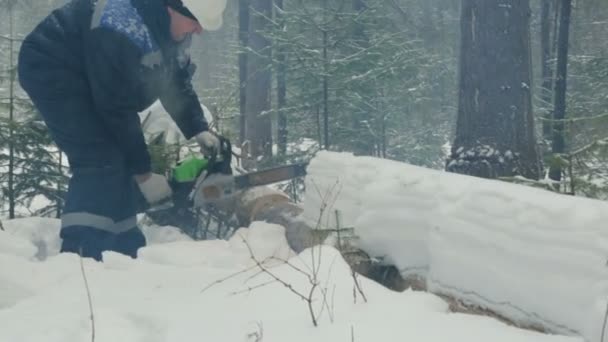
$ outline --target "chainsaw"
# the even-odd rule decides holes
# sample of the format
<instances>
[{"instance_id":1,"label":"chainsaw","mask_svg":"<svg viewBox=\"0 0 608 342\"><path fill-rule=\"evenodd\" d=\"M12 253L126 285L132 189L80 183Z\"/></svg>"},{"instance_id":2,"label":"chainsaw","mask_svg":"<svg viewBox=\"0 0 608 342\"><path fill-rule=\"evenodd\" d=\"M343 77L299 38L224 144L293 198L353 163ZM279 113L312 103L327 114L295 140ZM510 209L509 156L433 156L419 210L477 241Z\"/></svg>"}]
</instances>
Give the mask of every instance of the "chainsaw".
<instances>
[{"instance_id":1,"label":"chainsaw","mask_svg":"<svg viewBox=\"0 0 608 342\"><path fill-rule=\"evenodd\" d=\"M159 225L168 225L177 227L195 239L224 238L233 230L240 226L234 214L236 200L243 192L252 188L295 179L306 175L307 163L299 163L270 168L252 172L235 174L232 167L232 148L229 140L225 138L220 138L220 148L217 154L207 157L190 157L177 163L169 172L168 180L173 192L172 197L166 201L150 207L145 210L146 215L151 218L153 222Z\"/></svg>"}]
</instances>

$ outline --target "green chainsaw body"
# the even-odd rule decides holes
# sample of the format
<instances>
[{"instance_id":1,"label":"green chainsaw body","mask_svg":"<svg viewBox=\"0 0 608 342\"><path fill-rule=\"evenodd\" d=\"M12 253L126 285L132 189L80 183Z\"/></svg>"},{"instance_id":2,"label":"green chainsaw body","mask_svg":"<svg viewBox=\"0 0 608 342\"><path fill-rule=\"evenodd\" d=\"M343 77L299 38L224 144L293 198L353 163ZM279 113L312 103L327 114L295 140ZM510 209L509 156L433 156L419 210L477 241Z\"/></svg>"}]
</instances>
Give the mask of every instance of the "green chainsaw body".
<instances>
[{"instance_id":1,"label":"green chainsaw body","mask_svg":"<svg viewBox=\"0 0 608 342\"><path fill-rule=\"evenodd\" d=\"M294 179L305 175L307 163L294 164L237 175L233 175L233 171L231 166L232 154L229 140L222 140L222 148L216 158L204 158L193 156L187 158L177 163L169 172L168 179L173 192L171 200L161 206L147 210L147 214L157 225L168 225L177 227L194 238L208 238L207 233L210 216L214 220L220 222L219 231L222 225L229 225L234 215L234 202L238 194L253 187ZM201 224L208 226L203 229L204 234L200 234L201 230Z\"/></svg>"}]
</instances>

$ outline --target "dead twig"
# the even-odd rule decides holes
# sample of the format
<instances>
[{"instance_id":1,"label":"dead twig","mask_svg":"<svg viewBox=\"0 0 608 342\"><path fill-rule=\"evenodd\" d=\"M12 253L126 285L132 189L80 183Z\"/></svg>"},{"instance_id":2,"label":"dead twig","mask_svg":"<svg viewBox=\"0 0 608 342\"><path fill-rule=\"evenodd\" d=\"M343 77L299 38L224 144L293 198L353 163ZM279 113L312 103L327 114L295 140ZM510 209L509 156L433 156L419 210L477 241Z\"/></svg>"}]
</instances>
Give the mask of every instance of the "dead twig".
<instances>
[{"instance_id":1,"label":"dead twig","mask_svg":"<svg viewBox=\"0 0 608 342\"><path fill-rule=\"evenodd\" d=\"M256 265L250 267L240 271L234 273L224 278L215 281L211 283L201 290L200 293L202 293L214 286L220 284L233 278L241 274L249 272L251 270L256 268Z\"/></svg>"},{"instance_id":2,"label":"dead twig","mask_svg":"<svg viewBox=\"0 0 608 342\"><path fill-rule=\"evenodd\" d=\"M303 261L303 267L296 266L287 260L282 259L273 255L263 260L257 258L251 246L243 234L237 233L238 236L244 244L254 265L244 270L237 272L226 277L215 281L203 289L202 292L213 286L224 282L236 276L256 269L259 270L245 279L245 284L262 274L268 275L271 279L254 285L249 285L244 289L232 292L231 295L237 295L251 292L257 289L276 283L280 284L306 303L311 320L316 328L320 319L325 310L327 310L330 322L334 323L334 302L336 287L334 284L331 296L331 305L328 299L328 285L337 256L333 260L327 272L327 282L324 286L320 284L319 273L322 269L322 265L321 261L323 249L323 245L313 246L311 250L311 265ZM270 268L273 266L281 266L284 265L301 274L308 280L310 287L307 293L297 290L293 285L288 283L277 276ZM337 182L323 194L313 181L313 185L316 189L322 201L316 229L320 229L325 219L329 221L331 215L326 215L326 211L332 208L337 200L340 191L335 189L341 185ZM318 289L322 297L321 306L319 312L315 314L315 309L313 303L315 301L314 296ZM268 260L280 262L279 264L267 265ZM338 230L340 225L339 218L337 218ZM357 285L358 290L362 293L360 286ZM314 249L319 248L318 252Z\"/></svg>"},{"instance_id":3,"label":"dead twig","mask_svg":"<svg viewBox=\"0 0 608 342\"><path fill-rule=\"evenodd\" d=\"M270 281L266 282L258 284L258 285L251 286L247 288L240 291L235 291L230 294L232 295L237 295L249 292L251 292L254 290L276 283L275 279Z\"/></svg>"},{"instance_id":4,"label":"dead twig","mask_svg":"<svg viewBox=\"0 0 608 342\"><path fill-rule=\"evenodd\" d=\"M320 289L323 295L323 305L320 312L319 313L318 317L320 318L325 308L327 309L329 317L330 322L334 324L334 303L336 286L335 283L332 289L331 302L331 306L327 299L328 295L327 290L327 288Z\"/></svg>"},{"instance_id":5,"label":"dead twig","mask_svg":"<svg viewBox=\"0 0 608 342\"><path fill-rule=\"evenodd\" d=\"M604 342L606 336L606 330L608 322L608 302L607 302L603 325L601 335L601 342Z\"/></svg>"},{"instance_id":6,"label":"dead twig","mask_svg":"<svg viewBox=\"0 0 608 342\"><path fill-rule=\"evenodd\" d=\"M273 273L266 268L255 256L251 247L246 239L239 234L239 236L245 244L250 254L251 259L255 262L255 267L257 267L262 271L287 288L293 293L299 297L304 300L309 300L306 296L295 290L291 284L288 284L279 278Z\"/></svg>"},{"instance_id":7,"label":"dead twig","mask_svg":"<svg viewBox=\"0 0 608 342\"><path fill-rule=\"evenodd\" d=\"M353 279L354 284L353 289L353 295L354 303L357 304L357 293L359 293L363 299L366 304L367 302L367 298L361 287L358 277L357 273L351 265L350 267L351 275ZM341 241L341 237L340 232L344 230L341 226L341 219L339 210L335 210L336 222L337 239L338 239L337 243L340 253L343 253L343 245Z\"/></svg>"},{"instance_id":8,"label":"dead twig","mask_svg":"<svg viewBox=\"0 0 608 342\"><path fill-rule=\"evenodd\" d=\"M261 342L263 339L264 333L263 326L261 322L256 322L257 330L248 334L247 335L247 339L248 341L257 342Z\"/></svg>"},{"instance_id":9,"label":"dead twig","mask_svg":"<svg viewBox=\"0 0 608 342\"><path fill-rule=\"evenodd\" d=\"M81 273L83 278L86 291L88 300L88 304L89 308L91 324L91 342L95 342L95 322L93 308L92 300L89 287L88 282L85 271L84 266L82 255L82 248L80 251L80 263Z\"/></svg>"},{"instance_id":10,"label":"dead twig","mask_svg":"<svg viewBox=\"0 0 608 342\"><path fill-rule=\"evenodd\" d=\"M366 296L361 287L360 283L358 279L358 275L351 266L351 274L353 278L354 282L353 292L354 300L355 304L357 301L357 293L359 293L363 299L366 304L368 301Z\"/></svg>"},{"instance_id":11,"label":"dead twig","mask_svg":"<svg viewBox=\"0 0 608 342\"><path fill-rule=\"evenodd\" d=\"M249 252L250 257L258 268L269 276L274 279L274 282L278 282L289 290L295 295L307 303L312 322L315 327L319 326L318 325L317 318L314 313L313 304L313 296L316 289L318 285L318 282L311 281L311 288L308 295L303 294L295 289L291 284L289 284L277 276L267 268L266 268L264 264L257 259L250 245L246 239L240 234L238 234L241 239L246 246Z\"/></svg>"},{"instance_id":12,"label":"dead twig","mask_svg":"<svg viewBox=\"0 0 608 342\"><path fill-rule=\"evenodd\" d=\"M313 283L310 290L309 295L310 296L306 299L308 306L309 310L312 320L314 326L316 327L318 326L317 319L314 313L314 310L312 306L312 297L316 288L318 285L318 283Z\"/></svg>"},{"instance_id":13,"label":"dead twig","mask_svg":"<svg viewBox=\"0 0 608 342\"><path fill-rule=\"evenodd\" d=\"M283 263L291 268L296 271L302 274L307 277L310 281L314 281L312 280L312 276L308 273L294 265L287 260L279 259L281 258L272 257L273 260L279 261Z\"/></svg>"}]
</instances>

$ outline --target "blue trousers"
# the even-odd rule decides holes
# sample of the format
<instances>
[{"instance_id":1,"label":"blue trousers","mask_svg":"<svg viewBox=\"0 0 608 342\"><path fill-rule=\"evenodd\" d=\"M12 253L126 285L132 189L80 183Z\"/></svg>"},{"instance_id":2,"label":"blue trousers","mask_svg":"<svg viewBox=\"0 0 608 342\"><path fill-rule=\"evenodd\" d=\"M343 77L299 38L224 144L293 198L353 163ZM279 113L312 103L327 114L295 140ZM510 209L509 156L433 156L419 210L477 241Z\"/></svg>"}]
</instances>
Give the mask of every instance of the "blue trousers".
<instances>
[{"instance_id":1,"label":"blue trousers","mask_svg":"<svg viewBox=\"0 0 608 342\"><path fill-rule=\"evenodd\" d=\"M27 92L49 129L51 136L58 146L67 156L72 174L70 179L62 220L61 238L63 239L62 251L75 253L101 260L101 252L110 250L136 257L138 249L146 244L145 237L137 226L136 215L145 202L128 168L124 154L120 151L111 134L97 115L91 96L89 87L85 76L61 66L56 65L41 59L29 46L23 46L20 52L19 65L19 80L23 89Z\"/></svg>"}]
</instances>

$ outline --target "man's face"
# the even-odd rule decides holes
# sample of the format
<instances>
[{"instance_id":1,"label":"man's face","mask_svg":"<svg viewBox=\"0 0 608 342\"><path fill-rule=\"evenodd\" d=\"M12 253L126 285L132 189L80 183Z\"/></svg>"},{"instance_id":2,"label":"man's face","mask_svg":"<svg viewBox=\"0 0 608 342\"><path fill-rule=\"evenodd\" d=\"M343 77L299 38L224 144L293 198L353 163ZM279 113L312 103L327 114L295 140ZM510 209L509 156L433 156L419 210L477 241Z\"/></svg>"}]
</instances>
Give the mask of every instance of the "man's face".
<instances>
[{"instance_id":1,"label":"man's face","mask_svg":"<svg viewBox=\"0 0 608 342\"><path fill-rule=\"evenodd\" d=\"M202 27L197 21L183 15L176 11L170 7L168 7L169 14L170 18L170 29L173 40L180 42L184 40L188 35L194 34L198 34L202 33Z\"/></svg>"}]
</instances>

